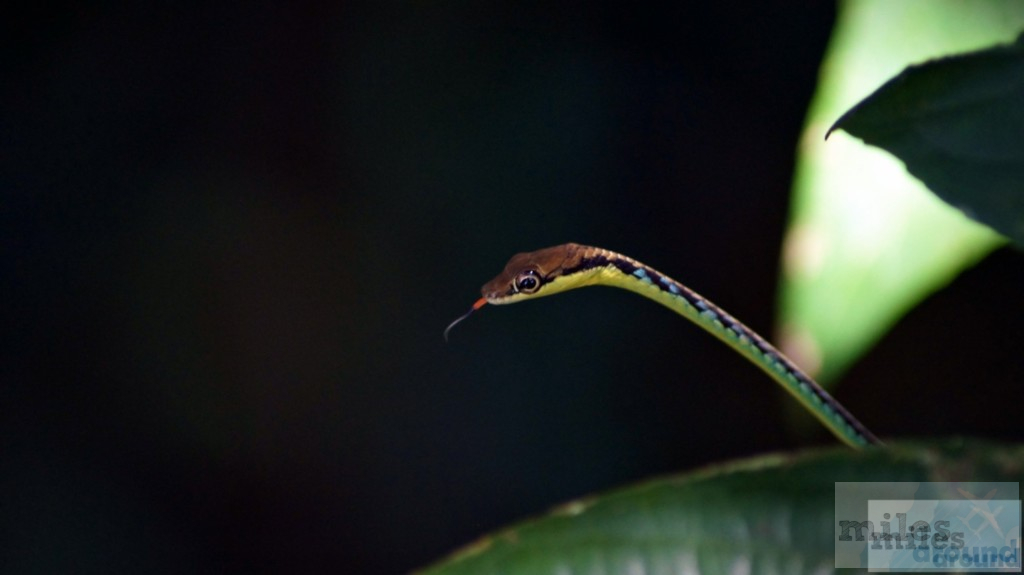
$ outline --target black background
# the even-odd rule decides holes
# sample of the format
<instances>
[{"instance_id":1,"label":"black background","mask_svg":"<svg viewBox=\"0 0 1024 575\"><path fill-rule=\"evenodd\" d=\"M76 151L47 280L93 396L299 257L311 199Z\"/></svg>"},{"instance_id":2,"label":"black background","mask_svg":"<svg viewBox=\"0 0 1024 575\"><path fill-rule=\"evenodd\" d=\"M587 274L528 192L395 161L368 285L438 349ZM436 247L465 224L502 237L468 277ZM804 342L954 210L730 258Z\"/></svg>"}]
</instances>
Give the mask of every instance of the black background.
<instances>
[{"instance_id":1,"label":"black background","mask_svg":"<svg viewBox=\"0 0 1024 575\"><path fill-rule=\"evenodd\" d=\"M541 512L553 504L655 475L766 451L833 442L826 434L801 439L786 430L778 388L718 342L664 309L623 291L589 290L509 308L486 308L455 330L446 346L440 334L513 253L570 241L600 245L632 255L691 285L761 332L769 334L796 142L835 15L827 2L726 5L387 3L47 6L5 20L0 120L5 337L0 388L0 559L4 573L303 571L386 573L407 571L507 522ZM1024 379L1024 257L1004 248L913 312L846 379L837 396L882 436L965 434L1020 440L1020 384Z\"/></svg>"}]
</instances>

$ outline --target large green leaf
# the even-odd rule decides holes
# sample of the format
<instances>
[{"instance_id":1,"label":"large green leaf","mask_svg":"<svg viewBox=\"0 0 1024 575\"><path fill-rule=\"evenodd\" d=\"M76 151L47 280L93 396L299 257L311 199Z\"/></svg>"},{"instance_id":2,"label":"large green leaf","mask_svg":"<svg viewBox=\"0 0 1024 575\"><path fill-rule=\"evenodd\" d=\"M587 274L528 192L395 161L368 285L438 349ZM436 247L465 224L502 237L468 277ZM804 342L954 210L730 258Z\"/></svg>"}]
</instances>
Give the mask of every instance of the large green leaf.
<instances>
[{"instance_id":1,"label":"large green leaf","mask_svg":"<svg viewBox=\"0 0 1024 575\"><path fill-rule=\"evenodd\" d=\"M825 133L839 116L906 67L932 58L984 48L1013 40L1024 27L1024 2L1013 0L899 0L843 0L798 151L790 227L786 237L782 271L778 343L783 351L827 386L833 383L907 311L1005 240L937 198L891 154L840 131L825 142Z\"/></svg>"},{"instance_id":2,"label":"large green leaf","mask_svg":"<svg viewBox=\"0 0 1024 575\"><path fill-rule=\"evenodd\" d=\"M834 572L834 483L838 481L1021 481L1024 477L1024 446L1006 446L958 440L927 444L904 443L858 452L842 448L760 457L675 477L667 477L562 506L549 515L514 526L484 538L422 572L429 575L483 574L524 574L741 573L820 574Z\"/></svg>"},{"instance_id":3,"label":"large green leaf","mask_svg":"<svg viewBox=\"0 0 1024 575\"><path fill-rule=\"evenodd\" d=\"M902 160L910 173L921 180L944 201L1024 245L1024 38L1022 34L1014 44L936 60L910 67L886 83L838 120L832 129L840 128L872 145L883 148Z\"/></svg>"}]
</instances>

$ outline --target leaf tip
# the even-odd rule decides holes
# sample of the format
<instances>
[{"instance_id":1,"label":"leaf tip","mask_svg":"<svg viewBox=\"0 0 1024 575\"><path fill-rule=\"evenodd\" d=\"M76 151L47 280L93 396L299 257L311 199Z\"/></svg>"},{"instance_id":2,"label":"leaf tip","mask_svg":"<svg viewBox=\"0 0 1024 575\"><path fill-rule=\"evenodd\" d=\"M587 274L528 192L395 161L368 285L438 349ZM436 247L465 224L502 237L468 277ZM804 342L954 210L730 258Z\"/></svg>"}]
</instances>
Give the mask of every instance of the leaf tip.
<instances>
[{"instance_id":1,"label":"leaf tip","mask_svg":"<svg viewBox=\"0 0 1024 575\"><path fill-rule=\"evenodd\" d=\"M825 133L824 140L827 141L831 134L837 130L841 129L845 129L843 125L849 118L857 109L857 105L846 112L835 121Z\"/></svg>"}]
</instances>

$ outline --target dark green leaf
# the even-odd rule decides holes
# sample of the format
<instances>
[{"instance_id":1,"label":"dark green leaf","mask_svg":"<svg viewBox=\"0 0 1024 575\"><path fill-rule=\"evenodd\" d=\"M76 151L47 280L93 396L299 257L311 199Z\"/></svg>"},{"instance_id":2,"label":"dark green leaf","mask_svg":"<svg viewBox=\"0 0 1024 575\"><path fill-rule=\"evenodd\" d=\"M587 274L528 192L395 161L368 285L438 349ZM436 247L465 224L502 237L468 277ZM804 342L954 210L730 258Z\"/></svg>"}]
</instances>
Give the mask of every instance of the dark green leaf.
<instances>
[{"instance_id":1,"label":"dark green leaf","mask_svg":"<svg viewBox=\"0 0 1024 575\"><path fill-rule=\"evenodd\" d=\"M676 477L663 478L561 507L547 516L520 524L484 538L423 572L428 575L482 574L625 573L832 573L834 568L834 481L1024 481L1024 446L1004 446L950 439L940 444L901 444L858 452L843 448L761 457Z\"/></svg>"},{"instance_id":2,"label":"dark green leaf","mask_svg":"<svg viewBox=\"0 0 1024 575\"><path fill-rule=\"evenodd\" d=\"M910 173L921 180L942 199L977 220L1008 236L1019 245L1024 245L1024 38L1023 34L1014 44L932 61L910 67L884 85L840 118L832 129L841 128L870 144L883 148L902 160Z\"/></svg>"}]
</instances>

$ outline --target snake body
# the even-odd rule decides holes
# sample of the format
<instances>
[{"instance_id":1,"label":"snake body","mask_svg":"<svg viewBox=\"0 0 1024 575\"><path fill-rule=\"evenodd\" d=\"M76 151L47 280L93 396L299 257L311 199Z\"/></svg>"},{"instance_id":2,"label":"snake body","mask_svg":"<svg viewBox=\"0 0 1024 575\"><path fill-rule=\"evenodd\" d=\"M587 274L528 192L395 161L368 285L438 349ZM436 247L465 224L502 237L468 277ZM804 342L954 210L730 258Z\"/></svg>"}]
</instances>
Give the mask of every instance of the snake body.
<instances>
[{"instance_id":1,"label":"snake body","mask_svg":"<svg viewBox=\"0 0 1024 575\"><path fill-rule=\"evenodd\" d=\"M485 304L502 305L559 293L572 289L594 285L617 287L631 291L657 302L685 317L719 338L769 375L800 402L835 435L850 446L857 448L882 443L844 407L802 370L762 337L716 305L672 278L634 259L606 249L569 243L513 256L502 273L482 287L482 296L469 311L450 325L444 335L457 323Z\"/></svg>"}]
</instances>

